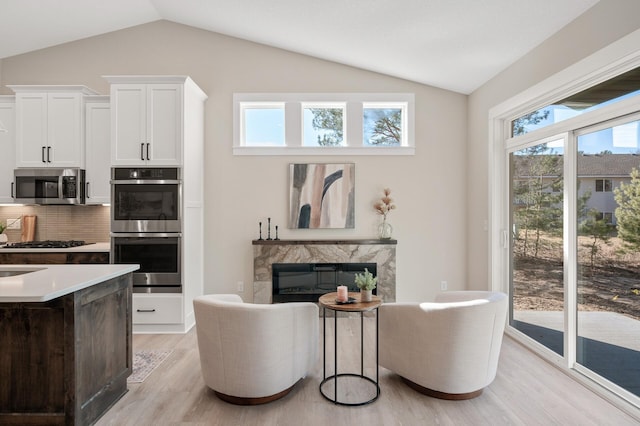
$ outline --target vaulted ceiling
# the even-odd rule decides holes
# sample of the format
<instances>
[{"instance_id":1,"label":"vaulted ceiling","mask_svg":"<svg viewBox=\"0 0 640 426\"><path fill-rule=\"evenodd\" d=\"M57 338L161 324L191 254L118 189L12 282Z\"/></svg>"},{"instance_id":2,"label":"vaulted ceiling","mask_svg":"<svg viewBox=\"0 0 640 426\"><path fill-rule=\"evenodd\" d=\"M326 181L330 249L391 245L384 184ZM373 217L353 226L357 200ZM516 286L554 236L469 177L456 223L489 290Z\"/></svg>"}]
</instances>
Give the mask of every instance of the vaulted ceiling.
<instances>
[{"instance_id":1,"label":"vaulted ceiling","mask_svg":"<svg viewBox=\"0 0 640 426\"><path fill-rule=\"evenodd\" d=\"M0 59L161 19L167 20L393 76L466 94L473 91L594 5L597 0L275 0L0 0Z\"/></svg>"}]
</instances>

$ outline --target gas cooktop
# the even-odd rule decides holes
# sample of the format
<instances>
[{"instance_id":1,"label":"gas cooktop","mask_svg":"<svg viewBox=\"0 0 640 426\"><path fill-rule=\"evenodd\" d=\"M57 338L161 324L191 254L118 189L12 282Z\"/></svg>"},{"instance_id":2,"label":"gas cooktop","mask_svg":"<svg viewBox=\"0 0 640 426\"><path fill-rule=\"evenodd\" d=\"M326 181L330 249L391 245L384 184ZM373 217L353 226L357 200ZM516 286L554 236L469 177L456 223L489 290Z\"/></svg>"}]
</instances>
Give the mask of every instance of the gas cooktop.
<instances>
[{"instance_id":1,"label":"gas cooktop","mask_svg":"<svg viewBox=\"0 0 640 426\"><path fill-rule=\"evenodd\" d=\"M21 242L11 243L4 246L4 248L68 248L81 246L86 245L84 241L75 240L63 241L49 240L44 241L37 241Z\"/></svg>"}]
</instances>

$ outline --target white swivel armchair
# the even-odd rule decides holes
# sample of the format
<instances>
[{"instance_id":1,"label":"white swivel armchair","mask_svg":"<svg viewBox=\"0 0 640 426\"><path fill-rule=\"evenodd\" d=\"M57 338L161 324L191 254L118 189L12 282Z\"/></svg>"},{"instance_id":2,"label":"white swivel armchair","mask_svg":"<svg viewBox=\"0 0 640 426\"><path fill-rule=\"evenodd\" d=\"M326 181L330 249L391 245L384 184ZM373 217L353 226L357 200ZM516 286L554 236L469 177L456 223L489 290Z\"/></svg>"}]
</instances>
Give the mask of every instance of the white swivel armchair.
<instances>
[{"instance_id":1,"label":"white swivel armchair","mask_svg":"<svg viewBox=\"0 0 640 426\"><path fill-rule=\"evenodd\" d=\"M483 291L453 291L439 294L434 303L394 303L384 304L379 308L380 365L398 374L412 388L427 395L444 399L469 399L477 396L495 379L507 312L507 297L504 293Z\"/></svg>"},{"instance_id":2,"label":"white swivel armchair","mask_svg":"<svg viewBox=\"0 0 640 426\"><path fill-rule=\"evenodd\" d=\"M319 312L316 304L304 302L273 304L258 304L244 303L238 295L232 294L198 296L194 300L197 338L202 372L205 384L213 390L219 398L231 403L243 405L252 405L266 403L285 396L298 381L306 376L317 364L318 352Z\"/></svg>"}]
</instances>

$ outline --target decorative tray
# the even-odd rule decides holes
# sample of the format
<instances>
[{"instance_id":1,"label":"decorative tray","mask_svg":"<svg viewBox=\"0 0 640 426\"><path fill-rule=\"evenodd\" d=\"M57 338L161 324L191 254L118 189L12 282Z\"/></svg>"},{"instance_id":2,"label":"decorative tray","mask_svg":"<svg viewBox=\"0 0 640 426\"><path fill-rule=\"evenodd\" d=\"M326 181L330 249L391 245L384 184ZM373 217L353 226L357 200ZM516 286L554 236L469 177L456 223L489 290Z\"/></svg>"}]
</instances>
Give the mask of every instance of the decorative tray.
<instances>
[{"instance_id":1,"label":"decorative tray","mask_svg":"<svg viewBox=\"0 0 640 426\"><path fill-rule=\"evenodd\" d=\"M352 297L348 297L348 300L346 301L338 301L336 298L335 303L339 305L346 304L351 304L356 303L356 299Z\"/></svg>"}]
</instances>

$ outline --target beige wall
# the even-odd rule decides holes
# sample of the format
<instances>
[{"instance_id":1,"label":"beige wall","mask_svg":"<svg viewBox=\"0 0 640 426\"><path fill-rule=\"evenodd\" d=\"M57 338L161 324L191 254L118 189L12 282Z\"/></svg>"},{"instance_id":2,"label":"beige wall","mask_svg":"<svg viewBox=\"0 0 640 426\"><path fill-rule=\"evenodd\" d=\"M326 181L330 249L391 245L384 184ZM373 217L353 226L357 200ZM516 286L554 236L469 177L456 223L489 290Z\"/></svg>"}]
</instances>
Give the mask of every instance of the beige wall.
<instances>
[{"instance_id":1,"label":"beige wall","mask_svg":"<svg viewBox=\"0 0 640 426\"><path fill-rule=\"evenodd\" d=\"M489 110L495 106L610 44L640 27L640 0L601 0L597 4L528 54L470 95L468 108L467 175L467 201L470 208L467 212L468 264L467 275L470 289L483 289L491 286L487 283L489 262L488 235L485 226L487 220L489 200L488 171L488 126Z\"/></svg>"},{"instance_id":2,"label":"beige wall","mask_svg":"<svg viewBox=\"0 0 640 426\"><path fill-rule=\"evenodd\" d=\"M390 187L399 208L389 215L397 240L397 300L429 300L439 289L441 280L448 280L450 290L466 288L466 199L467 175L463 165L467 163L466 127L467 96L345 66L164 21L160 21L2 60L1 93L10 94L6 84L83 84L103 94L108 94L108 84L100 76L114 74L167 74L190 75L209 96L206 106L205 139L205 292L235 292L237 281L245 282L244 300L251 301L252 263L252 240L258 237L258 223L271 216L273 225L279 225L282 239L360 238L374 236L379 218L371 208L384 187ZM393 157L366 156L324 157L233 157L232 152L232 96L236 92L415 92L416 155ZM337 162L356 163L356 228L352 230L286 230L288 180L288 164L292 162Z\"/></svg>"}]
</instances>

